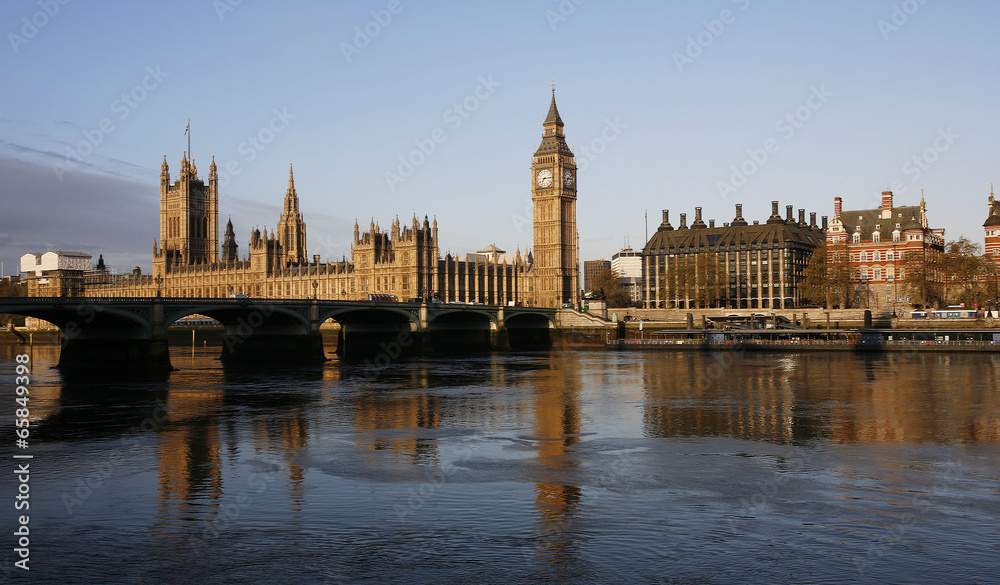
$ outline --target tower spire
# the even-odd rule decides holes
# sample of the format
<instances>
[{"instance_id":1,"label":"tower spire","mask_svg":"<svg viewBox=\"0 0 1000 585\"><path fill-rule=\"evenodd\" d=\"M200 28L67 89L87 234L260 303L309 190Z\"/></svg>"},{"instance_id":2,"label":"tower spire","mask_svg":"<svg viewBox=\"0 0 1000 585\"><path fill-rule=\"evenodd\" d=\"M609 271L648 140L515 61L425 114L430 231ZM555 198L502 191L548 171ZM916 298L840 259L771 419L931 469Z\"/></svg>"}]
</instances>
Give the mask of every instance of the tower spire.
<instances>
[{"instance_id":1,"label":"tower spire","mask_svg":"<svg viewBox=\"0 0 1000 585\"><path fill-rule=\"evenodd\" d=\"M555 96L555 85L553 80L552 87L552 92L550 106L547 116L543 124L545 126L554 125L562 127L564 124L559 114L556 103Z\"/></svg>"}]
</instances>

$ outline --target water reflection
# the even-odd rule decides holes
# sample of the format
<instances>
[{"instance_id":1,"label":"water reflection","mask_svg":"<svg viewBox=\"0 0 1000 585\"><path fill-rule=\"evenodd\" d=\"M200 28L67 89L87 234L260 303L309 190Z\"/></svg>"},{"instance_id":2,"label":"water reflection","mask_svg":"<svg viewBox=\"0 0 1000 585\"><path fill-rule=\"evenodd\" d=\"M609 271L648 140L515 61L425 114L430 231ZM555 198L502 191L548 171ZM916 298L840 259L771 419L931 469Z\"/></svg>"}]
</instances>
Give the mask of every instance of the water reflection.
<instances>
[{"instance_id":1,"label":"water reflection","mask_svg":"<svg viewBox=\"0 0 1000 585\"><path fill-rule=\"evenodd\" d=\"M563 354L552 358L547 369L536 371L532 377L535 439L538 445L537 454L542 481L535 483L535 507L538 518L536 532L539 537L539 555L545 562L559 566L573 565L580 551L576 541L578 532L572 524L583 495L581 488L568 482L569 471L579 466L571 446L579 442L581 430L580 403L581 382L579 369L572 359Z\"/></svg>"},{"instance_id":2,"label":"water reflection","mask_svg":"<svg viewBox=\"0 0 1000 585\"><path fill-rule=\"evenodd\" d=\"M614 565L636 552L665 568L689 554L707 567L742 538L762 542L792 558L804 549L788 548L787 541L807 541L822 551L815 558L843 557L832 535L851 525L850 537L865 544L885 533L872 518L888 517L910 501L893 494L923 492L933 501L934 457L947 458L966 444L1000 444L1000 357L929 354L875 356L593 352L562 352L410 359L376 370L334 361L322 367L260 370L224 367L210 348L173 359L178 368L166 381L119 384L63 379L55 371L43 370L32 390L37 438L56 455L65 451L66 472L50 481L70 486L91 471L83 461L119 451L125 456L91 499L79 504L76 518L52 513L46 520L69 531L60 546L71 546L84 528L114 519L132 530L116 547L140 547L146 582L175 579L178 561L197 549L199 562L239 565L231 558L276 542L276 550L295 550L347 581L385 582L418 566L426 583L444 575L440 563L482 565L485 559L503 561L507 570L550 582L615 581ZM982 501L995 501L994 461L985 457L978 471L965 471ZM766 495L752 514L741 514L736 535L720 523L757 494ZM266 581L251 562L231 569L232 582ZM903 453L896 445L927 447L926 454L887 463L882 453ZM976 518L956 497L941 518ZM815 467L789 465L791 451L815 453ZM772 567L752 553L739 558L751 568ZM945 522L923 514L928 529L947 527ZM129 503L101 510L104 500ZM677 550L673 561L661 552L668 546Z\"/></svg>"},{"instance_id":3,"label":"water reflection","mask_svg":"<svg viewBox=\"0 0 1000 585\"><path fill-rule=\"evenodd\" d=\"M1000 358L958 354L806 354L790 356L663 353L642 362L646 402L643 421L646 434L651 437L724 436L786 444L822 439L846 443L997 442L1000 438L997 372Z\"/></svg>"}]
</instances>

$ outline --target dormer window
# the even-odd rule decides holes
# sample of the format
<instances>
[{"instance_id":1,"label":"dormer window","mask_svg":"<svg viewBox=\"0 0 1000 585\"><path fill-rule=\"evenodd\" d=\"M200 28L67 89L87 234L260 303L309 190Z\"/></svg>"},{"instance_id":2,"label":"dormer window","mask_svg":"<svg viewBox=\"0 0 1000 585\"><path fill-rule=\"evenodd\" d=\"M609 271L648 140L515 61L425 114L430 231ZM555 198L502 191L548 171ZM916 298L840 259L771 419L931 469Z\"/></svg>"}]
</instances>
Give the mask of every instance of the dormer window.
<instances>
[{"instance_id":1,"label":"dormer window","mask_svg":"<svg viewBox=\"0 0 1000 585\"><path fill-rule=\"evenodd\" d=\"M898 229L893 231L893 241L900 241L900 233ZM898 224L897 223L897 228L898 228Z\"/></svg>"},{"instance_id":2,"label":"dormer window","mask_svg":"<svg viewBox=\"0 0 1000 585\"><path fill-rule=\"evenodd\" d=\"M875 231L877 232L873 232L872 237L872 241L875 242L879 242L880 240L880 232Z\"/></svg>"},{"instance_id":3,"label":"dormer window","mask_svg":"<svg viewBox=\"0 0 1000 585\"><path fill-rule=\"evenodd\" d=\"M859 233L855 233L854 235L853 233L853 243L860 243L860 235Z\"/></svg>"}]
</instances>

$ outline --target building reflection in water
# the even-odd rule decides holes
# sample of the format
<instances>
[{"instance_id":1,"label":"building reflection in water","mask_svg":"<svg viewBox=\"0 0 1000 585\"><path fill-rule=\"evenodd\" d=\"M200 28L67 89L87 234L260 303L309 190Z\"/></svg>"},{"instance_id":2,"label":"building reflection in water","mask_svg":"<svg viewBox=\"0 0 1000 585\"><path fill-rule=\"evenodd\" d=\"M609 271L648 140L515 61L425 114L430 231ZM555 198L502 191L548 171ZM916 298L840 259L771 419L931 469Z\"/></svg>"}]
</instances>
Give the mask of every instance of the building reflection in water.
<instances>
[{"instance_id":1,"label":"building reflection in water","mask_svg":"<svg viewBox=\"0 0 1000 585\"><path fill-rule=\"evenodd\" d=\"M537 523L537 533L540 538L539 556L557 569L574 564L578 553L576 531L573 525L583 494L581 488L568 482L578 464L571 448L579 439L581 431L580 400L581 382L579 369L571 357L564 354L553 354L549 361L550 368L538 371L531 377L534 394L534 429L538 448L537 455L543 480L535 484Z\"/></svg>"},{"instance_id":2,"label":"building reflection in water","mask_svg":"<svg viewBox=\"0 0 1000 585\"><path fill-rule=\"evenodd\" d=\"M1000 359L985 361L975 355L926 353L872 355L841 353L779 356L758 354L662 352L641 363L646 394L643 422L647 437L724 436L779 443L825 439L837 442L886 443L1000 441L1000 395L996 381Z\"/></svg>"}]
</instances>

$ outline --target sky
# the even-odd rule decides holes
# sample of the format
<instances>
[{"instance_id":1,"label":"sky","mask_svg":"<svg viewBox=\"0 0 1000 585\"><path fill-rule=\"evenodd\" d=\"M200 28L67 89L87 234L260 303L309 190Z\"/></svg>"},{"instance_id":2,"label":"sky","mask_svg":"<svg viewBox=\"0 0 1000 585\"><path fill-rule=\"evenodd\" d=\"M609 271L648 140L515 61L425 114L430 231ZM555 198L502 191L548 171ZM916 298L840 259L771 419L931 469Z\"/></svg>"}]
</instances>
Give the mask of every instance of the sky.
<instances>
[{"instance_id":1,"label":"sky","mask_svg":"<svg viewBox=\"0 0 1000 585\"><path fill-rule=\"evenodd\" d=\"M168 1L6 0L0 4L0 260L5 274L13 274L22 253L60 249L101 254L117 270L150 269L153 241L158 237L159 171L165 155L174 179L188 141L203 179L213 155L220 169L220 230L231 218L243 256L252 227L276 227L292 163L310 254L332 261L349 255L354 225L437 217L441 254L474 252L492 243L508 251L531 249L531 157L539 142L554 83L558 107L579 168L577 212L581 260L609 258L627 242L638 250L669 208L673 225L700 205L706 221L731 222L737 202L748 220L767 220L773 201L833 217L833 197L842 196L845 210L876 208L883 190L893 190L896 205L917 205L923 192L931 226L981 243L991 183L1000 183L997 98L1000 93L1000 2L950 0L794 0L613 1L585 0L264 2L259 0L174 0Z\"/></svg>"}]
</instances>

